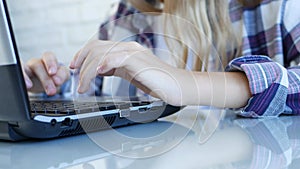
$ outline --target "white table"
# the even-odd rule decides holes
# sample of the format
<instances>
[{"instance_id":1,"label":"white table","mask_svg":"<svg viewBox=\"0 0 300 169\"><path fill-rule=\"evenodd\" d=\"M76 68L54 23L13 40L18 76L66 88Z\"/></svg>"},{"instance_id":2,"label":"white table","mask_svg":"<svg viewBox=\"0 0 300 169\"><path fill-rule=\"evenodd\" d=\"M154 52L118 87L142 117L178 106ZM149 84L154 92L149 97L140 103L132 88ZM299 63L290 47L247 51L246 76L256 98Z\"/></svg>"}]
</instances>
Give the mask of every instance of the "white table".
<instances>
[{"instance_id":1,"label":"white table","mask_svg":"<svg viewBox=\"0 0 300 169\"><path fill-rule=\"evenodd\" d=\"M180 112L170 117L151 123L136 125L64 138L42 141L30 140L16 143L8 142L0 142L0 168L7 169L44 169L48 168L97 169L169 169L212 168L241 169L256 168L254 169L300 168L300 116L285 116L277 118L263 119L254 119L240 118L232 113L225 113L225 110L211 109L202 109L200 110L196 107L187 107Z\"/></svg>"}]
</instances>

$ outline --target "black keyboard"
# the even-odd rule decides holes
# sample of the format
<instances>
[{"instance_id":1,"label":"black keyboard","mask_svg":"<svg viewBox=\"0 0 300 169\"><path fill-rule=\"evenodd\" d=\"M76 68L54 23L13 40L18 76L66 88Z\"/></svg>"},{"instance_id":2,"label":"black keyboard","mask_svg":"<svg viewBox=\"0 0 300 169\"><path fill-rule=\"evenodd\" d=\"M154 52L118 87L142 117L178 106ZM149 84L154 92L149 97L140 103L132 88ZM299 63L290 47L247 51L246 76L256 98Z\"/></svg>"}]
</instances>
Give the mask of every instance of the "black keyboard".
<instances>
[{"instance_id":1,"label":"black keyboard","mask_svg":"<svg viewBox=\"0 0 300 169\"><path fill-rule=\"evenodd\" d=\"M140 102L138 101L125 103L127 102L84 102L62 101L31 101L30 106L31 104L31 113L37 114L41 114L58 115L70 115L86 113L104 111L120 108L125 109L123 108L128 108L132 106L144 106L152 103L150 102L144 101Z\"/></svg>"}]
</instances>

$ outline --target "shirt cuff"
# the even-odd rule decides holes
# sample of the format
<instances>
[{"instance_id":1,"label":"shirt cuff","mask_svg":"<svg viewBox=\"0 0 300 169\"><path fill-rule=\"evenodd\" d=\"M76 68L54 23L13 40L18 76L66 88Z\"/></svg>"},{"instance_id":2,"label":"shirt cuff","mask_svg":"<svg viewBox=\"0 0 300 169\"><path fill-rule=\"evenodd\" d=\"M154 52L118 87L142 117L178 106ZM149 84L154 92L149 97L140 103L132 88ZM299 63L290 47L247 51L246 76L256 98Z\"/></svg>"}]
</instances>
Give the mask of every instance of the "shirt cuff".
<instances>
[{"instance_id":1,"label":"shirt cuff","mask_svg":"<svg viewBox=\"0 0 300 169\"><path fill-rule=\"evenodd\" d=\"M258 117L273 116L277 116L284 112L286 108L286 104L288 89L289 84L287 71L284 67L277 63L272 61L269 57L265 56L257 55L252 55L248 56L245 56L232 60L227 67L225 71L243 71L247 77L249 82L250 89L252 96L248 101L247 105L242 110L239 114L246 117Z\"/></svg>"}]
</instances>

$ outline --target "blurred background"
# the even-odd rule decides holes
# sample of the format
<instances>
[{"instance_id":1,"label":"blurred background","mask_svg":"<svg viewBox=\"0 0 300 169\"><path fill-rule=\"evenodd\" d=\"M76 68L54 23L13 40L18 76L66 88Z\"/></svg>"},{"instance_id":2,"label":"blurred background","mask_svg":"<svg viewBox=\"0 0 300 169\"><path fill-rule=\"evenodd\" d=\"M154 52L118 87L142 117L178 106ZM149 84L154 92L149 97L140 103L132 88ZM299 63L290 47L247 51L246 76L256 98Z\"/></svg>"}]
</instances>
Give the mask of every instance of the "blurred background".
<instances>
[{"instance_id":1,"label":"blurred background","mask_svg":"<svg viewBox=\"0 0 300 169\"><path fill-rule=\"evenodd\" d=\"M9 7L20 56L25 63L29 58L36 57L40 57L44 51L53 51L61 62L68 65L70 60L73 56L83 45L89 38L97 33L99 26L108 16L113 11L114 5L120 0L47 0L45 1L41 0L7 0Z\"/></svg>"}]
</instances>

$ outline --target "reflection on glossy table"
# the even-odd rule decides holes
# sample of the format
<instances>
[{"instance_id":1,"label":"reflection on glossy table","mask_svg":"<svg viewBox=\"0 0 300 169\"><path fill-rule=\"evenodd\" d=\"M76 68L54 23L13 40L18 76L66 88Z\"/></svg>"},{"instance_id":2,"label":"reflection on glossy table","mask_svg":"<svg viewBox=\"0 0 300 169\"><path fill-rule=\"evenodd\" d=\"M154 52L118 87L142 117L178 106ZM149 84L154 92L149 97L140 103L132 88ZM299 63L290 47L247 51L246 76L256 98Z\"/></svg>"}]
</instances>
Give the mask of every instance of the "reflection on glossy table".
<instances>
[{"instance_id":1,"label":"reflection on glossy table","mask_svg":"<svg viewBox=\"0 0 300 169\"><path fill-rule=\"evenodd\" d=\"M192 168L198 169L202 168L225 169L270 169L289 168L296 169L300 168L300 116L284 116L276 118L256 119L241 118L229 111L214 109L191 107L187 107L175 115L150 123L124 127L116 129L51 140L39 141L30 140L23 142L11 143L13 142L0 142L0 168L7 169L44 169L48 168L93 169L136 169L188 169Z\"/></svg>"}]
</instances>

